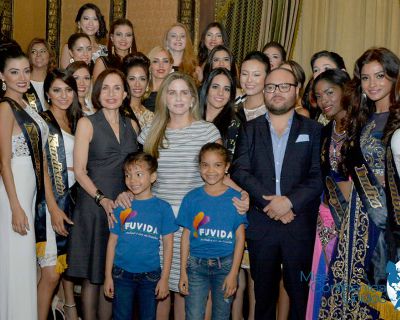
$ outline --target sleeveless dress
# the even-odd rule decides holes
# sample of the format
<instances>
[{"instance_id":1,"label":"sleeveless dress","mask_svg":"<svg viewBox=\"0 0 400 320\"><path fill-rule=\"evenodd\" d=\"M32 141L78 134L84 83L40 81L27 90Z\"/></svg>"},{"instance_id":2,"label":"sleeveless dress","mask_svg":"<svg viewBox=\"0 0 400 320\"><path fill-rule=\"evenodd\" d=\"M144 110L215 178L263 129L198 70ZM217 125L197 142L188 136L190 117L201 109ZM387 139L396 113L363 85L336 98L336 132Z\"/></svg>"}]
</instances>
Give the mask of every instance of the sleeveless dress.
<instances>
[{"instance_id":1,"label":"sleeveless dress","mask_svg":"<svg viewBox=\"0 0 400 320\"><path fill-rule=\"evenodd\" d=\"M36 253L34 223L36 192L36 180L29 149L23 134L22 131L20 134L12 136L12 151L11 166L15 187L20 204L28 219L30 229L27 234L23 236L12 230L12 214L7 193L2 179L0 175L0 255L1 259L0 268L0 319L15 320L23 319L32 320L37 319L37 302ZM43 119L29 106L24 109L35 121L39 125L42 135L42 141L47 141L48 128Z\"/></svg>"},{"instance_id":2,"label":"sleeveless dress","mask_svg":"<svg viewBox=\"0 0 400 320\"><path fill-rule=\"evenodd\" d=\"M78 186L76 206L72 218L74 224L71 229L67 257L68 268L65 273L69 276L87 279L93 284L102 284L104 280L106 250L109 233L107 218L104 209L96 204L94 200L83 188ZM119 128L120 144L118 141L102 110L88 117L93 127L93 136L89 145L87 167L87 174L98 189L102 191L107 198L114 200L122 191L126 190L122 165L125 158L128 154L137 150L137 137L129 119L122 116L119 117Z\"/></svg>"}]
</instances>

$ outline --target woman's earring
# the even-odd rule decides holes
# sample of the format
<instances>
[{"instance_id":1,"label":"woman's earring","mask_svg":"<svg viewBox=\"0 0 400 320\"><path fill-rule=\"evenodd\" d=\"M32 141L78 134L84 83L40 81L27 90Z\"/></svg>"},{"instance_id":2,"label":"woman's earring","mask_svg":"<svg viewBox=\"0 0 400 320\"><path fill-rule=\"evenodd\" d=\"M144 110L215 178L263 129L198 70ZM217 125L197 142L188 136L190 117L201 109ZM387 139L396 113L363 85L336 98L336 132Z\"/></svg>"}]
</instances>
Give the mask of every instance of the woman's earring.
<instances>
[{"instance_id":1,"label":"woman's earring","mask_svg":"<svg viewBox=\"0 0 400 320\"><path fill-rule=\"evenodd\" d=\"M5 91L6 91L7 87L5 82L6 81L2 80L2 90Z\"/></svg>"},{"instance_id":2,"label":"woman's earring","mask_svg":"<svg viewBox=\"0 0 400 320\"><path fill-rule=\"evenodd\" d=\"M70 64L74 62L74 59L72 58L70 58L69 62Z\"/></svg>"},{"instance_id":3,"label":"woman's earring","mask_svg":"<svg viewBox=\"0 0 400 320\"><path fill-rule=\"evenodd\" d=\"M50 106L51 104L51 100L47 95L47 102Z\"/></svg>"},{"instance_id":4,"label":"woman's earring","mask_svg":"<svg viewBox=\"0 0 400 320\"><path fill-rule=\"evenodd\" d=\"M366 100L367 98L367 96L365 92L362 92L362 99Z\"/></svg>"},{"instance_id":5,"label":"woman's earring","mask_svg":"<svg viewBox=\"0 0 400 320\"><path fill-rule=\"evenodd\" d=\"M81 33L82 32L80 24L78 24L78 33Z\"/></svg>"}]
</instances>

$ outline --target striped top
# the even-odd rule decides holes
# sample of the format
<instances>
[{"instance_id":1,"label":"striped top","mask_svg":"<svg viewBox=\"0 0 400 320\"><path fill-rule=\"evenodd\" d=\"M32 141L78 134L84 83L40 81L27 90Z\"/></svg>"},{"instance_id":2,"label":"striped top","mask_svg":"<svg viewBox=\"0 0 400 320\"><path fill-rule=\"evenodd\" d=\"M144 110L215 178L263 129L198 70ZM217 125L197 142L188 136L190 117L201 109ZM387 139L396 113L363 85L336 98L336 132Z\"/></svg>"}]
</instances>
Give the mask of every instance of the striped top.
<instances>
[{"instance_id":1,"label":"striped top","mask_svg":"<svg viewBox=\"0 0 400 320\"><path fill-rule=\"evenodd\" d=\"M153 191L156 196L168 202L173 206L179 206L184 196L191 190L204 184L199 172L198 159L198 154L202 146L207 143L216 141L221 138L219 130L211 123L201 120L192 122L190 126L180 129L166 129L166 134L167 142L163 144L167 147L165 148L160 148L158 162L157 180L153 187ZM143 145L150 127L146 126L141 133L138 140Z\"/></svg>"}]
</instances>

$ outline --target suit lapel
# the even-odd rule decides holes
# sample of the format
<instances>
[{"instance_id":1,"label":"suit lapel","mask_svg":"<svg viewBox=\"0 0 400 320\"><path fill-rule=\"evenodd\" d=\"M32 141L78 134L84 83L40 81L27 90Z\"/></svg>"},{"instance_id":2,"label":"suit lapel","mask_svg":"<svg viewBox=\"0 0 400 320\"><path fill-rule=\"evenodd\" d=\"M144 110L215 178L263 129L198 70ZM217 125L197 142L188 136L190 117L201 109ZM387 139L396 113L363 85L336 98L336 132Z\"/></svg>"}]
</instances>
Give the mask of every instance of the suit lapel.
<instances>
[{"instance_id":1,"label":"suit lapel","mask_svg":"<svg viewBox=\"0 0 400 320\"><path fill-rule=\"evenodd\" d=\"M263 116L265 123L265 125L260 126L261 130L261 135L263 138L262 140L264 144L266 150L267 160L270 164L272 164L273 169L275 170L275 165L273 152L272 141L271 136L269 123L267 119Z\"/></svg>"},{"instance_id":2,"label":"suit lapel","mask_svg":"<svg viewBox=\"0 0 400 320\"><path fill-rule=\"evenodd\" d=\"M290 162L292 162L296 159L296 155L294 151L295 149L293 147L296 142L296 138L297 139L300 126L300 121L296 114L296 112L293 116L292 126L291 127L285 152L285 153L282 165L282 172L286 172L283 170L288 166L286 165L290 166Z\"/></svg>"}]
</instances>

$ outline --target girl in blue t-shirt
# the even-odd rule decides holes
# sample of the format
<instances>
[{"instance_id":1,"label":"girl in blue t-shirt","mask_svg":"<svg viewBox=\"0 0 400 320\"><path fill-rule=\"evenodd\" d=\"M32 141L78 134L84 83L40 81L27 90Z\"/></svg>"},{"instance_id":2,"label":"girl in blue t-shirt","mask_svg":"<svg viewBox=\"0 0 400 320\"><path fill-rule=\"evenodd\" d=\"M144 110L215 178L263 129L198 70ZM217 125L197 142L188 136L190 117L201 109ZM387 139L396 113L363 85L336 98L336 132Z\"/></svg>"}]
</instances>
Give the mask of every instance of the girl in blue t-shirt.
<instances>
[{"instance_id":1,"label":"girl in blue t-shirt","mask_svg":"<svg viewBox=\"0 0 400 320\"><path fill-rule=\"evenodd\" d=\"M179 212L177 222L184 228L181 240L181 274L179 284L180 291L185 297L185 305L186 319L191 320L196 319L200 320L204 319L207 297L210 290L212 299L212 320L229 319L232 300L237 288L238 274L244 249L246 216L238 214L232 202L232 197L240 197L240 193L224 184L224 177L229 167L229 151L221 145L216 143L208 143L201 148L199 156L200 173L205 183L204 186L192 190L183 199Z\"/></svg>"},{"instance_id":2,"label":"girl in blue t-shirt","mask_svg":"<svg viewBox=\"0 0 400 320\"><path fill-rule=\"evenodd\" d=\"M164 299L169 293L168 282L172 259L173 241L173 233L178 229L171 206L166 202L153 196L151 190L151 186L157 178L157 159L143 152L129 154L124 162L125 180L126 185L135 197L129 208L124 209L120 207L114 210L116 223L110 227L110 234L107 249L104 290L106 296L113 299L113 320L133 319L133 300L138 297L140 319L156 320L156 299ZM161 272L159 252L160 238L162 236L163 246L163 268Z\"/></svg>"}]
</instances>

